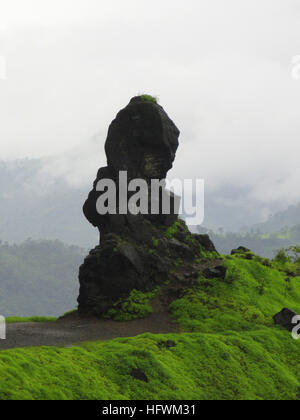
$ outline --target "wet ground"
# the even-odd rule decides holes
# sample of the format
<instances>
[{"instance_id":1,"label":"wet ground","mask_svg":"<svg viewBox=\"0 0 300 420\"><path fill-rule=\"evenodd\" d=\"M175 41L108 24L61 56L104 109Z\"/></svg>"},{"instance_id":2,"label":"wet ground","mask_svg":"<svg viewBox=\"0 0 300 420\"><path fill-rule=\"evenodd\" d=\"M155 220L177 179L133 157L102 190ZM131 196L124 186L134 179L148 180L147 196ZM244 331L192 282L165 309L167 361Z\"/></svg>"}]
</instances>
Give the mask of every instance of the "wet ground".
<instances>
[{"instance_id":1,"label":"wet ground","mask_svg":"<svg viewBox=\"0 0 300 420\"><path fill-rule=\"evenodd\" d=\"M132 337L147 332L158 334L159 333L165 333L178 332L178 327L172 321L168 313L163 311L159 311L154 313L146 319L142 319L125 322L117 322L109 320L86 319L86 320L79 319L76 315L71 317L54 322L42 323L25 323L7 324L6 340L0 340L0 350L22 347L35 346L70 346L78 343L87 341L108 340L120 337Z\"/></svg>"}]
</instances>

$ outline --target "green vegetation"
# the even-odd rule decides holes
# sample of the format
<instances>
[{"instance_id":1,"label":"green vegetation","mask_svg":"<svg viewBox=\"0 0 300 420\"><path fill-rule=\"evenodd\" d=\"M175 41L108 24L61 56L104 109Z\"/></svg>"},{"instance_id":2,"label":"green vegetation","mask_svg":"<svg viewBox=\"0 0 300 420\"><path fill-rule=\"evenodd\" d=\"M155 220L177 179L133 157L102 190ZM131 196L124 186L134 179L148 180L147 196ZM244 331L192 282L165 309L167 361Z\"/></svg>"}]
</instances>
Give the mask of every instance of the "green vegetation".
<instances>
[{"instance_id":1,"label":"green vegetation","mask_svg":"<svg viewBox=\"0 0 300 420\"><path fill-rule=\"evenodd\" d=\"M216 252L212 251L208 252L202 249L200 251L201 258L205 260L211 259L212 260L217 259L215 258L220 258L220 255ZM196 257L195 262L201 263L201 259L197 258Z\"/></svg>"},{"instance_id":2,"label":"green vegetation","mask_svg":"<svg viewBox=\"0 0 300 420\"><path fill-rule=\"evenodd\" d=\"M6 322L9 323L24 323L35 322L39 323L46 322L54 322L58 319L54 317L40 317L36 316L34 317L23 317L25 318L19 317L10 317L6 318Z\"/></svg>"},{"instance_id":3,"label":"green vegetation","mask_svg":"<svg viewBox=\"0 0 300 420\"><path fill-rule=\"evenodd\" d=\"M154 238L153 239L153 247L156 248L159 246L159 240Z\"/></svg>"},{"instance_id":4,"label":"green vegetation","mask_svg":"<svg viewBox=\"0 0 300 420\"><path fill-rule=\"evenodd\" d=\"M77 312L78 309L76 307L75 309L65 312L62 316L62 318L72 314L76 312Z\"/></svg>"},{"instance_id":5,"label":"green vegetation","mask_svg":"<svg viewBox=\"0 0 300 420\"><path fill-rule=\"evenodd\" d=\"M215 332L219 333L233 331L241 333L268 327L271 331L274 327L272 317L284 307L288 307L300 314L300 276L291 280L290 291L286 295L286 273L266 266L257 261L247 260L238 256L233 256L226 259L227 273L224 283L218 279L209 280L200 276L197 288L188 289L182 297L172 303L170 308L173 315L184 331L208 333Z\"/></svg>"},{"instance_id":6,"label":"green vegetation","mask_svg":"<svg viewBox=\"0 0 300 420\"><path fill-rule=\"evenodd\" d=\"M284 249L279 250L275 257L273 262L273 266L279 270L284 272L288 275L296 276L297 274L300 275L300 246L291 246L290 248Z\"/></svg>"},{"instance_id":7,"label":"green vegetation","mask_svg":"<svg viewBox=\"0 0 300 420\"><path fill-rule=\"evenodd\" d=\"M143 101L145 101L154 103L158 103L159 100L158 97L155 97L147 94L144 94L140 95L140 96Z\"/></svg>"},{"instance_id":8,"label":"green vegetation","mask_svg":"<svg viewBox=\"0 0 300 420\"><path fill-rule=\"evenodd\" d=\"M144 293L140 291L134 290L131 293L126 299L121 299L113 305L113 307L108 313L106 317L113 320L118 321L129 321L135 319L145 318L150 315L154 311L150 303L153 298L155 297L158 292L159 288L158 288L150 292Z\"/></svg>"},{"instance_id":9,"label":"green vegetation","mask_svg":"<svg viewBox=\"0 0 300 420\"><path fill-rule=\"evenodd\" d=\"M163 399L167 400L186 399L298 399L300 378L299 367L300 360L299 343L292 339L285 331L274 328L270 330L266 329L241 333L180 334L158 335L145 334L136 338L120 339L102 343L88 343L84 345L70 348L41 347L0 352L0 399L94 399L98 400L129 399ZM149 384L131 378L130 373L133 368L139 368L148 376ZM166 340L174 340L176 347L169 349L163 348L160 343Z\"/></svg>"},{"instance_id":10,"label":"green vegetation","mask_svg":"<svg viewBox=\"0 0 300 420\"><path fill-rule=\"evenodd\" d=\"M272 317L284 307L288 307L300 313L300 277L291 277L287 288L286 271L292 268L294 273L299 272L300 262L293 252L290 256L285 252L287 259L277 258L266 265L266 259L254 256L249 259L243 253L224 257L227 273L225 280L209 279L199 276L198 285L185 291L170 307L172 315L183 331L179 334L152 335L147 333L133 338L121 338L106 342L85 343L71 348L41 347L0 351L0 399L137 399L174 399L243 400L247 399L284 400L300 400L300 360L299 341L293 340L290 333L273 323ZM151 314L150 300L155 296L134 291L129 298L119 303L111 314L114 319L124 320ZM130 372L136 368L141 369L149 379L147 384L131 377ZM161 344L170 340L176 345L170 348Z\"/></svg>"},{"instance_id":11,"label":"green vegetation","mask_svg":"<svg viewBox=\"0 0 300 420\"><path fill-rule=\"evenodd\" d=\"M170 239L178 232L181 225L181 223L180 221L176 221L175 223L166 230L165 235L166 238Z\"/></svg>"}]
</instances>

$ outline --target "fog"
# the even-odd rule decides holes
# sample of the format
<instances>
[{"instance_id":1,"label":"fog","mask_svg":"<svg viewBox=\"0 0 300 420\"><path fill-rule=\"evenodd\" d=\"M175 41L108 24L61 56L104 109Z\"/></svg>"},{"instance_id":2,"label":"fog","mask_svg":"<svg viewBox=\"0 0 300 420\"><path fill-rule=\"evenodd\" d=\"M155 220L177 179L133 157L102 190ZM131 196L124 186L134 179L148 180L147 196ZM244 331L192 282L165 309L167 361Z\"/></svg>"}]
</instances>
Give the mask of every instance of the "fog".
<instances>
[{"instance_id":1,"label":"fog","mask_svg":"<svg viewBox=\"0 0 300 420\"><path fill-rule=\"evenodd\" d=\"M217 197L220 206L239 209L246 214L256 212L258 221L266 219L268 215L300 201L299 179L300 81L293 70L292 59L300 53L300 5L298 0L192 0L187 2L172 0L146 2L141 0L35 0L1 0L0 5L0 55L6 60L6 77L0 80L0 136L1 140L0 159L5 160L24 158L46 158L42 175L51 179L62 175L71 186L82 186L91 183L98 167L105 164L103 146L108 126L118 110L126 105L131 97L140 93L149 93L158 96L162 105L181 130L181 143L171 177L204 178L208 193Z\"/></svg>"}]
</instances>

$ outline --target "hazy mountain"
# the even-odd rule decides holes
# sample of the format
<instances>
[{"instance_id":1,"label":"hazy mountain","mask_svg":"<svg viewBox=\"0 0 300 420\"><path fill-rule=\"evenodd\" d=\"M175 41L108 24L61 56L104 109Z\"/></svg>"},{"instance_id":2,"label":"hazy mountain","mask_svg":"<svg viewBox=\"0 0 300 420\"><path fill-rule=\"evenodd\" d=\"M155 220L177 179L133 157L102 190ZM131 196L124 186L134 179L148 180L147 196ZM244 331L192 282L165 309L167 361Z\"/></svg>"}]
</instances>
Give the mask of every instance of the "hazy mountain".
<instances>
[{"instance_id":1,"label":"hazy mountain","mask_svg":"<svg viewBox=\"0 0 300 420\"><path fill-rule=\"evenodd\" d=\"M300 245L300 224L296 225L297 226L283 228L279 231L266 234L259 233L254 231L246 233L237 233L229 232L219 233L203 228L197 229L201 233L208 233L217 249L221 254L229 254L231 250L243 246L249 248L256 254L269 258L273 258L276 253L279 249L286 248L292 245Z\"/></svg>"},{"instance_id":2,"label":"hazy mountain","mask_svg":"<svg viewBox=\"0 0 300 420\"><path fill-rule=\"evenodd\" d=\"M97 158L93 164L79 152L74 156L66 156L60 160L55 158L0 162L0 196L1 200L0 213L0 240L19 243L29 238L36 239L59 239L65 243L72 244L87 248L94 246L98 241L98 232L83 218L82 207L99 166ZM221 228L227 231L237 231L247 222L253 224L258 222L263 218L255 203L251 205L239 198L248 195L246 190L226 187L221 190L211 191L207 188L205 198L205 226L215 230ZM99 145L96 139L92 145L99 151ZM83 174L82 179L77 175L81 170ZM78 167L82 168L79 172Z\"/></svg>"},{"instance_id":3,"label":"hazy mountain","mask_svg":"<svg viewBox=\"0 0 300 420\"><path fill-rule=\"evenodd\" d=\"M28 238L53 240L58 239L65 243L90 248L99 242L98 233L85 219L82 213L82 206L87 196L98 167L104 164L99 159L99 137L96 136L89 144L79 150L60 158L48 158L7 162L0 162L0 240L12 243L20 243ZM291 227L300 223L300 205L289 207L286 211L276 214L264 223L258 223L265 218L265 209L254 200L248 200L249 189L224 186L217 190L211 190L207 185L205 193L205 215L204 226L215 232L240 232L243 226L251 226L243 229L243 233L252 232L270 233L279 231L285 227ZM90 151L94 152L94 160L90 162ZM84 174L80 178L79 173Z\"/></svg>"},{"instance_id":4,"label":"hazy mountain","mask_svg":"<svg viewBox=\"0 0 300 420\"><path fill-rule=\"evenodd\" d=\"M78 270L87 251L74 246L67 246L58 241L36 241L28 240L20 245L10 245L0 242L0 314L6 316L58 316L75 307L79 289L78 276Z\"/></svg>"},{"instance_id":5,"label":"hazy mountain","mask_svg":"<svg viewBox=\"0 0 300 420\"><path fill-rule=\"evenodd\" d=\"M257 230L263 233L270 233L275 232L287 227L292 227L300 223L300 203L297 205L293 205L289 207L286 211L279 212L272 216L264 223L254 225L252 229Z\"/></svg>"},{"instance_id":6,"label":"hazy mountain","mask_svg":"<svg viewBox=\"0 0 300 420\"><path fill-rule=\"evenodd\" d=\"M82 205L87 194L88 188L72 187L62 177L54 178L48 178L43 171L43 160L24 160L20 161L0 163L0 195L1 199L0 214L0 240L19 243L29 238L36 239L58 239L67 243L89 248L95 245L98 240L98 234L83 217L82 210Z\"/></svg>"}]
</instances>

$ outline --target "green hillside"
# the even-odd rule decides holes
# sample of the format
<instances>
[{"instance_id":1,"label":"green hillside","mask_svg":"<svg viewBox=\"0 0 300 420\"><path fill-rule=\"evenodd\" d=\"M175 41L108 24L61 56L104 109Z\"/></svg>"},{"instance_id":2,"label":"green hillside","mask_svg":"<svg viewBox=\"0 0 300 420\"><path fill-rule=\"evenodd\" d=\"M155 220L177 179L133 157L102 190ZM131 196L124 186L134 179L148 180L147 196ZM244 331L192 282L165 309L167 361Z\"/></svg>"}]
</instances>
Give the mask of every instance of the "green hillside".
<instances>
[{"instance_id":1,"label":"green hillside","mask_svg":"<svg viewBox=\"0 0 300 420\"><path fill-rule=\"evenodd\" d=\"M148 333L137 337L117 339L106 342L87 343L69 348L43 347L0 351L0 399L195 399L288 399L295 400L300 398L300 342L293 339L290 333L273 323L272 316L286 306L300 313L300 263L297 253L295 259L282 253L272 261L244 253L224 257L227 270L226 280L210 279L199 276L198 285L182 291L181 296L171 303L170 311L181 327L181 334L152 335ZM146 381L135 380L131 375L132 369L140 369L145 375ZM290 282L285 281L289 274Z\"/></svg>"}]
</instances>

